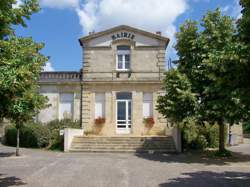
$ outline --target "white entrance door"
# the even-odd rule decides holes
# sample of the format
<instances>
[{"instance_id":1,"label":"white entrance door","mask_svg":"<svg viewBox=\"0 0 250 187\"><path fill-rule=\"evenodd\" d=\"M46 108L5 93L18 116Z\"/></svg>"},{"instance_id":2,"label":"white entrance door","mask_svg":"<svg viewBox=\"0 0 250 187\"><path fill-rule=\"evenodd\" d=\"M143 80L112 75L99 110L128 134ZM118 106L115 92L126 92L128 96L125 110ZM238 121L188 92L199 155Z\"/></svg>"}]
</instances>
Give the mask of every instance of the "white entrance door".
<instances>
[{"instance_id":1,"label":"white entrance door","mask_svg":"<svg viewBox=\"0 0 250 187\"><path fill-rule=\"evenodd\" d=\"M125 100L117 100L116 106L117 110L117 134L129 134L131 131L131 100L127 99L123 99Z\"/></svg>"}]
</instances>

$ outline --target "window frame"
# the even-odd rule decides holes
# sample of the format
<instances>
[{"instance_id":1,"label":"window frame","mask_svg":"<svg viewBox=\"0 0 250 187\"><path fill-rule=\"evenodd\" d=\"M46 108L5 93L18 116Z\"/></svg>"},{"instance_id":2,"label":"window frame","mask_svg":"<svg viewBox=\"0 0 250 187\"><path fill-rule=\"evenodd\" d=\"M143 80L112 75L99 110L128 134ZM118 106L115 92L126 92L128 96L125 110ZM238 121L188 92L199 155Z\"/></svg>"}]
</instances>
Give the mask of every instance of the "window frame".
<instances>
[{"instance_id":1,"label":"window frame","mask_svg":"<svg viewBox=\"0 0 250 187\"><path fill-rule=\"evenodd\" d=\"M116 60L116 70L119 71L129 71L131 68L131 50L121 50L117 49ZM121 55L122 55L122 68L119 68L119 63L118 56ZM129 68L126 68L126 55L130 56L129 57Z\"/></svg>"},{"instance_id":2,"label":"window frame","mask_svg":"<svg viewBox=\"0 0 250 187\"><path fill-rule=\"evenodd\" d=\"M65 118L64 117L62 113L61 115L61 109L63 108L61 108L63 104L70 104L71 106L71 112L70 114L71 118L69 119L73 120L74 118L74 108L75 102L74 104L75 100L75 93L71 92L60 92L59 95L58 110L58 119L60 120L67 119ZM71 96L71 97L70 101L69 99L65 100L62 100L63 96L65 96L66 95Z\"/></svg>"}]
</instances>

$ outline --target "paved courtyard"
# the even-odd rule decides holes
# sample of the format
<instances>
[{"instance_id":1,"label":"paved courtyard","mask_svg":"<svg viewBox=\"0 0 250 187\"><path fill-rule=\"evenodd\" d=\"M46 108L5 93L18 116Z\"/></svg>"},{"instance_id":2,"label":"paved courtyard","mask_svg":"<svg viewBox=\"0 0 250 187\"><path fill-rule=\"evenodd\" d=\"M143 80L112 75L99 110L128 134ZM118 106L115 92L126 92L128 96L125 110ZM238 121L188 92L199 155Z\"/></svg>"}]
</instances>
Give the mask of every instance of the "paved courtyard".
<instances>
[{"instance_id":1,"label":"paved courtyard","mask_svg":"<svg viewBox=\"0 0 250 187\"><path fill-rule=\"evenodd\" d=\"M250 144L245 144L231 148L235 153L233 158L229 159L211 159L194 153L165 155L133 154L114 154L108 153L104 154L96 153L64 153L30 149L21 149L22 156L17 158L13 155L15 148L0 145L0 187L6 186L57 187L67 186L72 187L125 187L129 186L134 187L152 187L156 186L163 187L189 186L196 187L214 187L218 186L222 187L233 186L250 186Z\"/></svg>"}]
</instances>

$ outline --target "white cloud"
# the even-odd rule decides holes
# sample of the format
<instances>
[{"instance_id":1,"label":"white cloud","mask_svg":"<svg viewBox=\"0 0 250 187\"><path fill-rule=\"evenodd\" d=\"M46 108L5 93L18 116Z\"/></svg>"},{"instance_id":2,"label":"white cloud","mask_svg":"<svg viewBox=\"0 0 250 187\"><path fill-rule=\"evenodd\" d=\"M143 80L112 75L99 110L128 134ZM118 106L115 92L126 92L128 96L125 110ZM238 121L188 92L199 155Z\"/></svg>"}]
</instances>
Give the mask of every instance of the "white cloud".
<instances>
[{"instance_id":1,"label":"white cloud","mask_svg":"<svg viewBox=\"0 0 250 187\"><path fill-rule=\"evenodd\" d=\"M133 0L87 0L86 3L81 5L77 10L78 15L80 20L80 24L83 29L83 33L87 34L89 32L94 30L98 31L119 25L124 24L147 30L153 32L158 31L162 31L163 34L170 38L170 48L173 44L174 40L174 36L176 29L174 23L177 17L184 13L188 8L187 0ZM169 54L175 53L172 47L168 51L168 55Z\"/></svg>"},{"instance_id":2,"label":"white cloud","mask_svg":"<svg viewBox=\"0 0 250 187\"><path fill-rule=\"evenodd\" d=\"M43 71L55 71L51 63L52 62L46 62L45 66L43 67Z\"/></svg>"},{"instance_id":3,"label":"white cloud","mask_svg":"<svg viewBox=\"0 0 250 187\"><path fill-rule=\"evenodd\" d=\"M170 54L174 53L172 46L175 39L174 35L176 30L174 23L178 16L184 13L188 8L188 0L40 0L42 6L46 7L59 8L74 8L79 18L80 25L82 26L83 34L89 34L87 33L94 30L97 32L112 27L119 25L127 25L143 29L151 32L160 31L166 36L170 38L170 50L168 50L169 55Z\"/></svg>"},{"instance_id":4,"label":"white cloud","mask_svg":"<svg viewBox=\"0 0 250 187\"><path fill-rule=\"evenodd\" d=\"M174 25L174 22L179 15L185 12L187 8L187 4L186 0L143 0L145 1L137 0L88 0L81 7L76 10L78 14L80 19L80 23L83 28L84 33L88 33L89 31L96 30L98 31L104 29L114 26L125 24L155 32L156 31L161 31L164 33L172 33Z\"/></svg>"},{"instance_id":5,"label":"white cloud","mask_svg":"<svg viewBox=\"0 0 250 187\"><path fill-rule=\"evenodd\" d=\"M227 5L224 7L222 7L222 11L235 18L236 19L237 19L241 18L242 14L241 13L242 8L239 3L239 0L234 0L233 3L231 3Z\"/></svg>"},{"instance_id":6,"label":"white cloud","mask_svg":"<svg viewBox=\"0 0 250 187\"><path fill-rule=\"evenodd\" d=\"M222 7L221 11L222 9L222 12L227 12L230 8L230 6L228 5L224 6L226 7Z\"/></svg>"},{"instance_id":7,"label":"white cloud","mask_svg":"<svg viewBox=\"0 0 250 187\"><path fill-rule=\"evenodd\" d=\"M42 6L52 8L69 8L69 7L73 8L77 8L79 5L79 0L40 0L41 7Z\"/></svg>"},{"instance_id":8,"label":"white cloud","mask_svg":"<svg viewBox=\"0 0 250 187\"><path fill-rule=\"evenodd\" d=\"M11 6L14 8L20 8L18 7L22 4L22 0L16 0L16 3Z\"/></svg>"}]
</instances>

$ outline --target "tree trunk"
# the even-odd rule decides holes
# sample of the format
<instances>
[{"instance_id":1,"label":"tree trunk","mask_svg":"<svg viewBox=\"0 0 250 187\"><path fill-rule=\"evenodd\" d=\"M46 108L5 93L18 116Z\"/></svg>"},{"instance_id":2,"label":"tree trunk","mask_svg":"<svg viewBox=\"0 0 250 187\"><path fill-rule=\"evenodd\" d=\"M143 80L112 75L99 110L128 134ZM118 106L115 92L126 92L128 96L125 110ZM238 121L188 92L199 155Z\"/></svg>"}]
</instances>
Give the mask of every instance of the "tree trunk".
<instances>
[{"instance_id":1,"label":"tree trunk","mask_svg":"<svg viewBox=\"0 0 250 187\"><path fill-rule=\"evenodd\" d=\"M19 149L19 135L20 129L18 126L17 131L17 135L16 139L17 137L16 141L17 139L16 144L16 156L20 156Z\"/></svg>"},{"instance_id":2,"label":"tree trunk","mask_svg":"<svg viewBox=\"0 0 250 187\"><path fill-rule=\"evenodd\" d=\"M225 137L224 138L225 135L224 130L224 126L225 126L223 121L219 121L221 122L218 122L219 126L219 152L224 152L225 150L225 141L224 143Z\"/></svg>"}]
</instances>

